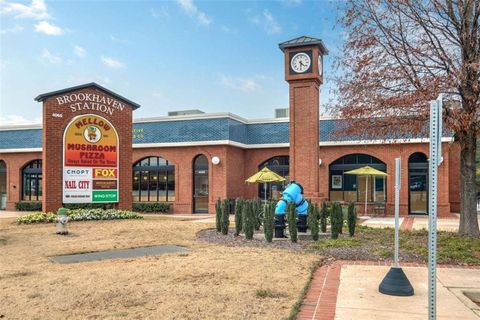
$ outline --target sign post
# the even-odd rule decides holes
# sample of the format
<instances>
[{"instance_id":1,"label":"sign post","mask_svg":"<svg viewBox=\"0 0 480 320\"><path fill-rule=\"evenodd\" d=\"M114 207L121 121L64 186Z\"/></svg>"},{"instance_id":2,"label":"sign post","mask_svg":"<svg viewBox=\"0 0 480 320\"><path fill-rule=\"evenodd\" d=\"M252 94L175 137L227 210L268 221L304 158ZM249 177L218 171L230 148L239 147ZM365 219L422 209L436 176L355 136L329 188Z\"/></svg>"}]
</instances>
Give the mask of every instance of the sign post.
<instances>
[{"instance_id":1,"label":"sign post","mask_svg":"<svg viewBox=\"0 0 480 320\"><path fill-rule=\"evenodd\" d=\"M438 173L438 166L442 163L441 150L442 124L442 94L437 98L439 99L430 102L430 127L429 182L429 226L428 249L428 299L429 319L432 320L436 319L436 261L437 239L437 195Z\"/></svg>"},{"instance_id":2,"label":"sign post","mask_svg":"<svg viewBox=\"0 0 480 320\"><path fill-rule=\"evenodd\" d=\"M395 238L394 261L394 266L398 268L399 266L399 202L401 183L401 159L396 157L395 162Z\"/></svg>"},{"instance_id":3,"label":"sign post","mask_svg":"<svg viewBox=\"0 0 480 320\"><path fill-rule=\"evenodd\" d=\"M414 289L399 264L399 204L401 180L401 159L396 157L395 162L395 233L394 256L394 266L391 267L379 286L379 291L384 294L396 296L412 296L414 293Z\"/></svg>"}]
</instances>

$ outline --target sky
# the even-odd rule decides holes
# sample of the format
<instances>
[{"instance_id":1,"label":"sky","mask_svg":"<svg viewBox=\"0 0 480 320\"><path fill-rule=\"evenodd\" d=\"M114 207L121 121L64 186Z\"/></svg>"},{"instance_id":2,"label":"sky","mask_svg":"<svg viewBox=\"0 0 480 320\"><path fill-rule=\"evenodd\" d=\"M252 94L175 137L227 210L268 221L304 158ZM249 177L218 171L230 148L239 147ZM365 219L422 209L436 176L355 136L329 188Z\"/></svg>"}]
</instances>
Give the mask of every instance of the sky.
<instances>
[{"instance_id":1,"label":"sky","mask_svg":"<svg viewBox=\"0 0 480 320\"><path fill-rule=\"evenodd\" d=\"M41 123L41 104L33 100L39 94L91 82L95 82L141 105L134 113L134 118L166 116L168 111L191 109L199 109L208 113L230 112L248 119L273 117L275 108L288 108L288 84L284 81L283 56L277 44L304 35L322 39L330 53L324 59L324 83L321 88L320 106L331 98L333 62L341 50L343 38L341 28L337 23L341 2L289 0L279 1L198 1L191 0L163 1L20 1L0 0L0 125L34 123Z\"/></svg>"}]
</instances>

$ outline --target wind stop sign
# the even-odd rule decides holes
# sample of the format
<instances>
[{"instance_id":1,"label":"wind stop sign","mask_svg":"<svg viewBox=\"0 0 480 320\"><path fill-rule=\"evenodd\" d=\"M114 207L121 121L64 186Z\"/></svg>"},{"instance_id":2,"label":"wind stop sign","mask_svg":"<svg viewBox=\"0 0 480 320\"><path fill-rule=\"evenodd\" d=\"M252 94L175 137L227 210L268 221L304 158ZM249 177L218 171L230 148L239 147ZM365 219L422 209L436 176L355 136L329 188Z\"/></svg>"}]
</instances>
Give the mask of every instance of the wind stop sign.
<instances>
[{"instance_id":1,"label":"wind stop sign","mask_svg":"<svg viewBox=\"0 0 480 320\"><path fill-rule=\"evenodd\" d=\"M91 114L76 117L68 124L64 133L63 144L63 203L107 203L118 202L118 136L116 130L109 121L102 117Z\"/></svg>"}]
</instances>

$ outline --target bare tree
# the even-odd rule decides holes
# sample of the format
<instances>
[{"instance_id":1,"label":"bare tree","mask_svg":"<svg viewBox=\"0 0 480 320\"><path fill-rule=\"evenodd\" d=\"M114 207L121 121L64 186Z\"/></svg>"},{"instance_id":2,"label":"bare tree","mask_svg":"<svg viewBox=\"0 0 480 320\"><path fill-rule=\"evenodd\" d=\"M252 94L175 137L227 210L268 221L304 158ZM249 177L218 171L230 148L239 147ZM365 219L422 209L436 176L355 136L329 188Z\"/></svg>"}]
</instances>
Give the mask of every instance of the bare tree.
<instances>
[{"instance_id":1,"label":"bare tree","mask_svg":"<svg viewBox=\"0 0 480 320\"><path fill-rule=\"evenodd\" d=\"M480 127L479 109L480 81L480 33L479 28L480 0L349 0L346 4L345 13L341 20L347 36L342 56L338 64L338 101L333 107L350 122L349 130L353 133L373 134L386 133L410 138L425 129L429 113L429 102L442 93L457 103L444 103L444 120L447 128L453 132L461 147L461 213L459 233L476 237L480 237L476 208L476 145Z\"/></svg>"}]
</instances>

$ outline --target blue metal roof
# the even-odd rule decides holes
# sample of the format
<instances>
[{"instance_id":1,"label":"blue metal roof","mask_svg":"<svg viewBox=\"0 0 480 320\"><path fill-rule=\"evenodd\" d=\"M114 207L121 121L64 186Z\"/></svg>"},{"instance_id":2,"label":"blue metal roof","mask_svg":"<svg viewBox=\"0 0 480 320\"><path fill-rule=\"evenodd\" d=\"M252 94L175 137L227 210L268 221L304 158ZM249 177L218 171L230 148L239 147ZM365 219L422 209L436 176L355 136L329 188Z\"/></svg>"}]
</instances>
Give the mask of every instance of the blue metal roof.
<instances>
[{"instance_id":1,"label":"blue metal roof","mask_svg":"<svg viewBox=\"0 0 480 320\"><path fill-rule=\"evenodd\" d=\"M272 121L263 123L245 123L229 116L224 117L210 117L181 120L170 120L137 122L133 124L133 137L132 142L136 144L179 143L217 141L227 140L247 145L289 143L289 122ZM42 129L6 129L0 130L0 149L26 149L42 147ZM320 120L319 138L321 142L333 142L363 140L358 136L344 134L342 129L346 124L343 120L331 119L329 120ZM373 138L377 140L397 138L379 135ZM420 138L425 137L420 135L410 135L402 138Z\"/></svg>"}]
</instances>

